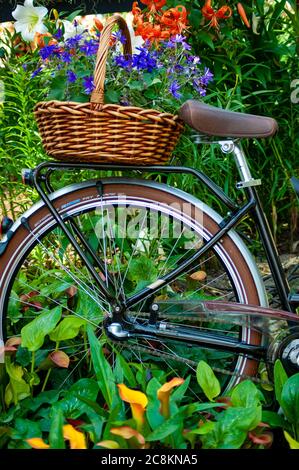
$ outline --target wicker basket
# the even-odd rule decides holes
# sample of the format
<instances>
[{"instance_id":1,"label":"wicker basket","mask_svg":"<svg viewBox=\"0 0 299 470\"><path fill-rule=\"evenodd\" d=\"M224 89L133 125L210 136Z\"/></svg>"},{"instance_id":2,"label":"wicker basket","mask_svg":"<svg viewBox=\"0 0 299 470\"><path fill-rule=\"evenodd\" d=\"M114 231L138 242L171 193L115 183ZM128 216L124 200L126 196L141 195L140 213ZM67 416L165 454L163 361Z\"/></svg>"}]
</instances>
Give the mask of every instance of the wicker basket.
<instances>
[{"instance_id":1,"label":"wicker basket","mask_svg":"<svg viewBox=\"0 0 299 470\"><path fill-rule=\"evenodd\" d=\"M110 104L104 104L104 86L106 70L106 63L111 35L114 25L118 24L126 38L124 49L124 54L131 54L131 39L125 20L119 15L113 15L106 23L101 35L94 74L95 89L92 94L89 103L51 101L38 103L35 108L35 115L45 151L56 159L71 162L110 163L142 165L147 164L161 164L167 161L175 146L183 127L182 121L176 116L150 109Z\"/></svg>"}]
</instances>

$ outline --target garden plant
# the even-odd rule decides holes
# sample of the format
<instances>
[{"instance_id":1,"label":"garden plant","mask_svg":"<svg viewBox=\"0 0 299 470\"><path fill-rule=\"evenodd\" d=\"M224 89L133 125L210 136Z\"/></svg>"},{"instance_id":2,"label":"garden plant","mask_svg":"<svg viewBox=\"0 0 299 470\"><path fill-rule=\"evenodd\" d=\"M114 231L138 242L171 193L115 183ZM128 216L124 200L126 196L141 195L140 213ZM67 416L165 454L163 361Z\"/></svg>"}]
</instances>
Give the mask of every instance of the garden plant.
<instances>
[{"instance_id":1,"label":"garden plant","mask_svg":"<svg viewBox=\"0 0 299 470\"><path fill-rule=\"evenodd\" d=\"M10 301L9 338L4 346L5 360L0 366L0 447L12 449L268 449L272 447L299 449L299 373L288 376L281 362L276 360L273 377L269 377L261 364L257 380L244 380L230 389L223 387L223 378L213 371L214 363L227 364L230 360L226 355L200 354L194 357L189 350L185 357L198 363L194 369L161 361L140 353L127 353L95 335L96 315L90 294L79 292L69 277L59 278L56 264L44 257L38 246L16 280ZM299 104L297 100L299 16L298 2L274 1L143 0L134 4L129 18L134 53L129 57L122 52L125 37L116 29L111 39L111 53L107 63L106 102L157 109L162 112L175 114L183 102L191 98L232 110L271 116L279 122L280 133L265 143L252 140L243 144L255 159L251 163L253 172L263 177L262 196L276 237L283 248L289 252L296 249L298 221L296 195L291 192L289 178L298 174L299 134ZM99 40L105 19L96 17L87 24L77 12L60 13L42 6L43 2L27 0L12 13L16 24L5 27L1 33L0 72L4 98L0 106L1 213L16 217L37 195L20 181L21 168L35 166L48 158L43 148L33 114L36 103L45 100L87 102L94 89L93 72ZM233 188L235 171L228 157L220 157L211 146L202 146L200 152L186 129L174 151L174 163L200 168L236 199L240 196ZM133 293L156 277L157 263L164 263L169 241L161 242L162 252L154 264L150 256L152 248L150 239L140 249L139 257L131 264L125 289ZM205 190L189 176L172 176L165 181L203 199L207 197ZM49 236L49 244L61 242L57 258L76 257L58 228L56 241ZM189 277L185 287L189 291L209 274L202 269ZM93 232L94 217L82 219L86 232ZM242 226L247 236L256 237L253 228L245 221ZM119 260L111 255L111 265L116 271ZM259 241L254 240L253 251L258 255ZM209 196L209 204L216 207L220 203ZM171 295L176 295L183 288L177 285ZM83 345L83 357L78 352L78 345ZM90 243L95 247L97 242L91 235ZM64 175L65 183L74 182ZM71 314L77 309L81 315ZM21 330L21 337L13 333Z\"/></svg>"}]
</instances>

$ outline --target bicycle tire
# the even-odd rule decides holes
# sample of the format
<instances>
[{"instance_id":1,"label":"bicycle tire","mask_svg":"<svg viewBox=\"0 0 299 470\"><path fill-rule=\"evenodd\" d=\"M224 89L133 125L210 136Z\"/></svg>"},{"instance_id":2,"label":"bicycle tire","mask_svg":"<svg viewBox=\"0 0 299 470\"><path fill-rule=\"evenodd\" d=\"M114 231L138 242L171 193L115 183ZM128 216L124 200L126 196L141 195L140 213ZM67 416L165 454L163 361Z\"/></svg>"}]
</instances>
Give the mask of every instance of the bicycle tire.
<instances>
[{"instance_id":1,"label":"bicycle tire","mask_svg":"<svg viewBox=\"0 0 299 470\"><path fill-rule=\"evenodd\" d=\"M206 241L219 230L219 224L222 219L217 213L200 201L180 190L174 189L162 184L147 181L119 179L102 180L102 195L99 195L99 190L95 180L64 188L51 195L52 203L65 218L72 214L81 214L89 208L94 208L101 199L111 203L125 196L127 201L142 201L145 205L156 204L160 207L173 204L182 207L187 203L192 207L191 212L201 211L203 223L203 237ZM44 204L39 202L24 214L23 218L32 229L31 234L20 220L15 223L11 230L13 235L0 259L0 306L2 335L4 335L7 309L12 284L28 254L37 244L37 235L40 239L55 228L55 221ZM268 305L264 287L253 259L245 245L234 231L230 231L215 247L216 256L220 259L226 270L236 293L236 301L256 305ZM236 362L236 368L237 373L232 375L227 385L229 389L241 380L243 376L252 376L256 375L258 365L257 361L239 356ZM242 328L242 339L253 344L261 344L262 336L254 331L249 328Z\"/></svg>"}]
</instances>

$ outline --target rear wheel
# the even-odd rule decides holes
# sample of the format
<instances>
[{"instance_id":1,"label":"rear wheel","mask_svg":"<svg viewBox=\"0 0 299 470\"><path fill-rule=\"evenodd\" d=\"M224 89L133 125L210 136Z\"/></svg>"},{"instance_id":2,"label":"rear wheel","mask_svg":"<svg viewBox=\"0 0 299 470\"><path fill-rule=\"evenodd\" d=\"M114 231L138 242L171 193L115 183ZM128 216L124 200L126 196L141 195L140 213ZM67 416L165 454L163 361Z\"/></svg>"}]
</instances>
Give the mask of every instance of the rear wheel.
<instances>
[{"instance_id":1,"label":"rear wheel","mask_svg":"<svg viewBox=\"0 0 299 470\"><path fill-rule=\"evenodd\" d=\"M158 367L165 363L174 375L185 376L195 371L199 360L204 359L214 368L224 388L234 386L244 376L255 375L258 363L242 355L206 349L178 341L146 338L124 339L120 342L112 341L105 333L104 323L111 316L112 308L46 207L41 202L23 216L23 223L19 222L13 227L14 235L1 258L0 277L0 306L3 332L7 339L20 336L23 328L46 311L60 312L60 323L69 317L70 326L74 317L72 331L46 335L39 351L39 362L56 349L62 350L71 361L67 371L55 370L49 380L60 380L61 387L66 381L74 381L83 375L89 375L87 363L89 349L87 344L86 325L91 323L101 339L106 356L112 361L119 353L130 362L142 364L147 368ZM152 284L187 259L219 230L219 216L208 207L184 193L159 184L124 180L106 180L101 196L94 181L55 193L52 198L54 205L63 216L69 228L76 238L80 232L102 263L97 272L106 283L112 282L116 298L127 298ZM250 329L250 325L237 326L221 321L206 322L189 307L182 312L182 301L190 304L209 299L264 305L266 301L263 287L254 264L246 248L233 231L221 240L214 248L204 255L198 264L144 301L138 303L126 314L129 321L147 325L149 318L149 306L154 302L164 304L159 319L178 328L191 327L195 333L199 331L233 338L252 344L260 344L261 336Z\"/></svg>"}]
</instances>

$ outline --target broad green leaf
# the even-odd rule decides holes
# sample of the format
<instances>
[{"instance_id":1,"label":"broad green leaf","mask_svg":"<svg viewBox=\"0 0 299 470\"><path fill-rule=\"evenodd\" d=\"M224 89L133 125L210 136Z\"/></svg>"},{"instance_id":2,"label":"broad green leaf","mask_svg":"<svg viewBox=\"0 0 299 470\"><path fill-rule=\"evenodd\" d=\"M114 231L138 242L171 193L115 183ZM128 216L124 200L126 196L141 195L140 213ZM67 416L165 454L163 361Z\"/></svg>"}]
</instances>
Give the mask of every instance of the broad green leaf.
<instances>
[{"instance_id":1,"label":"broad green leaf","mask_svg":"<svg viewBox=\"0 0 299 470\"><path fill-rule=\"evenodd\" d=\"M40 437L43 435L42 434L39 423L36 422L32 420L19 418L16 418L14 425L14 428L12 432L12 438L15 439L21 439L23 440L36 437Z\"/></svg>"},{"instance_id":2,"label":"broad green leaf","mask_svg":"<svg viewBox=\"0 0 299 470\"><path fill-rule=\"evenodd\" d=\"M86 322L86 320L73 315L69 315L60 322L56 327L50 334L49 336L52 341L58 342L67 340L75 338L79 333L80 329Z\"/></svg>"},{"instance_id":3,"label":"broad green leaf","mask_svg":"<svg viewBox=\"0 0 299 470\"><path fill-rule=\"evenodd\" d=\"M61 317L62 311L61 307L57 307L53 309L40 314L39 316L22 328L21 332L22 342L22 347L26 347L29 351L33 352L38 350L42 346L44 342L45 336L51 332L55 327Z\"/></svg>"},{"instance_id":4,"label":"broad green leaf","mask_svg":"<svg viewBox=\"0 0 299 470\"><path fill-rule=\"evenodd\" d=\"M63 411L65 417L75 419L79 418L85 412L86 406L81 399L87 399L94 403L96 402L97 397L99 390L98 384L95 380L87 378L78 380L74 385L73 384L70 388L65 394L64 398L59 401L59 405Z\"/></svg>"},{"instance_id":5,"label":"broad green leaf","mask_svg":"<svg viewBox=\"0 0 299 470\"><path fill-rule=\"evenodd\" d=\"M266 410L262 412L262 422L269 424L272 428L279 427L285 428L286 422L282 416L272 411L268 411Z\"/></svg>"},{"instance_id":6,"label":"broad green leaf","mask_svg":"<svg viewBox=\"0 0 299 470\"><path fill-rule=\"evenodd\" d=\"M219 419L210 433L202 436L203 448L208 449L237 449L241 447L245 440L248 432L256 427L261 422L261 406L257 407L252 407L244 408L230 407L220 414Z\"/></svg>"},{"instance_id":7,"label":"broad green leaf","mask_svg":"<svg viewBox=\"0 0 299 470\"><path fill-rule=\"evenodd\" d=\"M146 411L146 415L151 429L155 430L164 422L164 418L161 414L159 410L161 405L158 399L157 394L158 389L161 387L161 383L154 376L149 382L146 389L146 394L149 400Z\"/></svg>"},{"instance_id":8,"label":"broad green leaf","mask_svg":"<svg viewBox=\"0 0 299 470\"><path fill-rule=\"evenodd\" d=\"M61 102L64 98L65 91L66 87L66 80L65 76L61 75L58 75L51 80L51 87L50 91L48 95L48 100L61 100Z\"/></svg>"},{"instance_id":9,"label":"broad green leaf","mask_svg":"<svg viewBox=\"0 0 299 470\"><path fill-rule=\"evenodd\" d=\"M299 449L299 442L292 438L288 433L289 432L284 431L284 435L289 444L290 448L293 449Z\"/></svg>"},{"instance_id":10,"label":"broad green leaf","mask_svg":"<svg viewBox=\"0 0 299 470\"><path fill-rule=\"evenodd\" d=\"M207 422L200 426L200 427L193 430L189 432L188 433L185 437L186 437L189 435L204 435L210 432L214 429L215 425L215 422L209 421L207 421Z\"/></svg>"},{"instance_id":11,"label":"broad green leaf","mask_svg":"<svg viewBox=\"0 0 299 470\"><path fill-rule=\"evenodd\" d=\"M252 381L246 380L237 385L233 390L231 394L231 398L233 406L238 407L245 407L256 406L260 405L261 399L261 393L253 383Z\"/></svg>"},{"instance_id":12,"label":"broad green leaf","mask_svg":"<svg viewBox=\"0 0 299 470\"><path fill-rule=\"evenodd\" d=\"M7 374L9 375L10 379L9 383L6 388L5 393L5 402L8 407L12 403L17 404L21 400L27 398L30 394L30 386L26 383L24 379L23 380L24 371L22 367L11 362L10 358L6 358L5 365Z\"/></svg>"},{"instance_id":13,"label":"broad green leaf","mask_svg":"<svg viewBox=\"0 0 299 470\"><path fill-rule=\"evenodd\" d=\"M153 441L160 441L164 439L168 436L172 434L180 427L182 423L182 419L179 412L177 413L166 420L160 425L151 433L146 437L146 441L152 442Z\"/></svg>"},{"instance_id":14,"label":"broad green leaf","mask_svg":"<svg viewBox=\"0 0 299 470\"><path fill-rule=\"evenodd\" d=\"M281 395L284 384L287 382L288 377L286 373L280 360L276 360L275 362L274 369L274 378L275 392L276 400L277 400L280 405L281 403Z\"/></svg>"},{"instance_id":15,"label":"broad green leaf","mask_svg":"<svg viewBox=\"0 0 299 470\"><path fill-rule=\"evenodd\" d=\"M212 401L220 394L221 390L220 384L213 371L211 367L204 361L199 361L197 368L196 374L198 383L209 400Z\"/></svg>"},{"instance_id":16,"label":"broad green leaf","mask_svg":"<svg viewBox=\"0 0 299 470\"><path fill-rule=\"evenodd\" d=\"M64 417L63 412L61 408L57 406L53 406L52 408L51 425L49 436L49 440L50 446L52 449L65 449L65 444L63 436L63 431Z\"/></svg>"},{"instance_id":17,"label":"broad green leaf","mask_svg":"<svg viewBox=\"0 0 299 470\"><path fill-rule=\"evenodd\" d=\"M118 396L117 394L113 372L110 365L104 356L103 349L91 326L88 323L87 327L88 337L91 350L91 356L93 364L99 387L104 398L109 408L111 408L114 396Z\"/></svg>"},{"instance_id":18,"label":"broad green leaf","mask_svg":"<svg viewBox=\"0 0 299 470\"><path fill-rule=\"evenodd\" d=\"M286 417L294 426L299 427L299 373L298 373L288 378L282 389L280 403Z\"/></svg>"}]
</instances>

